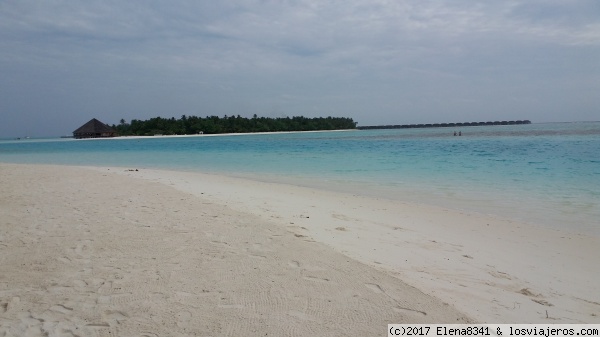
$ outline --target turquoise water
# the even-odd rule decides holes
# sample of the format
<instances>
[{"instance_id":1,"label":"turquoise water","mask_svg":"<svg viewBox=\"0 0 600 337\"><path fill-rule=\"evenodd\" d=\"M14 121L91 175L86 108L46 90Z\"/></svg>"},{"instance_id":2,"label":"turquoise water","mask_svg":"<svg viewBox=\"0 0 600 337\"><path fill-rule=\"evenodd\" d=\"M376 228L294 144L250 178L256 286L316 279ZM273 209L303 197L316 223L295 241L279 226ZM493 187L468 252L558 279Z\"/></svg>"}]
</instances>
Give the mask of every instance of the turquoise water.
<instances>
[{"instance_id":1,"label":"turquoise water","mask_svg":"<svg viewBox=\"0 0 600 337\"><path fill-rule=\"evenodd\" d=\"M452 137L453 128L383 130L226 136L129 139L75 140L71 139L0 141L0 162L120 166L135 168L157 168L217 173L268 181L274 181L407 201L421 202L441 206L480 212L578 232L600 234L600 122L477 127L461 127L462 137Z\"/></svg>"}]
</instances>

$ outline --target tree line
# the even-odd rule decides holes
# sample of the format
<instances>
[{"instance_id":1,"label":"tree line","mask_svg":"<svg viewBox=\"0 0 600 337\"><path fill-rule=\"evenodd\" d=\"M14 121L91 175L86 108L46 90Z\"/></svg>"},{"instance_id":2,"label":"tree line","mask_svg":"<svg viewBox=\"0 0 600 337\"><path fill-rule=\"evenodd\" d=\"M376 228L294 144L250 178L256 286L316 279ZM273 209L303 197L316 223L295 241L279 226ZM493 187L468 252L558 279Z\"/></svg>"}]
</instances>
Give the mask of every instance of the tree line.
<instances>
[{"instance_id":1,"label":"tree line","mask_svg":"<svg viewBox=\"0 0 600 337\"><path fill-rule=\"evenodd\" d=\"M356 124L351 118L339 117L324 117L308 118L301 116L278 118L258 117L254 115L251 119L239 116L227 116L221 117L215 116L199 117L182 115L180 119L156 117L146 120L133 119L129 124L122 118L119 125L111 125L121 136L150 136L159 134L164 135L175 135L196 134L243 133L289 131L306 131L352 129L356 129Z\"/></svg>"}]
</instances>

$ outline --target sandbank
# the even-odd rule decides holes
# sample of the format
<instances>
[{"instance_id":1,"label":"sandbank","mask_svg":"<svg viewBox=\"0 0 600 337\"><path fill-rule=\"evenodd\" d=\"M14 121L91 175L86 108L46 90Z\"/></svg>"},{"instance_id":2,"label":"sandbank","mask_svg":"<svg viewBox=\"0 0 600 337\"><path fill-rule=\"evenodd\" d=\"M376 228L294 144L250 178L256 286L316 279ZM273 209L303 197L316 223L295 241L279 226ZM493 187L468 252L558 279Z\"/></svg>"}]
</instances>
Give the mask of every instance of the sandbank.
<instances>
[{"instance_id":1,"label":"sandbank","mask_svg":"<svg viewBox=\"0 0 600 337\"><path fill-rule=\"evenodd\" d=\"M286 227L294 233L325 244L346 256L389 274L453 306L478 322L487 323L600 323L600 269L595 267L600 257L600 238L590 234L556 230L493 216L420 204L329 191L277 183L269 183L210 174L143 169L137 172L112 168L119 173L172 186L181 191L206 198L240 212L252 214Z\"/></svg>"},{"instance_id":2,"label":"sandbank","mask_svg":"<svg viewBox=\"0 0 600 337\"><path fill-rule=\"evenodd\" d=\"M83 335L185 335L192 334L233 336L243 330L251 335L335 336L342 330L350 336L384 335L387 323L600 323L600 270L595 267L600 256L599 237L547 229L506 219L419 204L414 204L308 188L198 173L143 169L0 164L1 212L0 229L0 335L60 335L60 331Z\"/></svg>"},{"instance_id":3,"label":"sandbank","mask_svg":"<svg viewBox=\"0 0 600 337\"><path fill-rule=\"evenodd\" d=\"M88 169L79 167L0 164L0 297L0 336L340 336L372 336L385 334L388 323L399 322L471 322L470 318L437 298L428 295L388 273L355 260L316 240L299 225L292 225L248 211L241 211L213 198L209 190L201 189L192 194L162 183L150 181L164 173L167 180L170 172L151 171L145 180L124 169Z\"/></svg>"}]
</instances>

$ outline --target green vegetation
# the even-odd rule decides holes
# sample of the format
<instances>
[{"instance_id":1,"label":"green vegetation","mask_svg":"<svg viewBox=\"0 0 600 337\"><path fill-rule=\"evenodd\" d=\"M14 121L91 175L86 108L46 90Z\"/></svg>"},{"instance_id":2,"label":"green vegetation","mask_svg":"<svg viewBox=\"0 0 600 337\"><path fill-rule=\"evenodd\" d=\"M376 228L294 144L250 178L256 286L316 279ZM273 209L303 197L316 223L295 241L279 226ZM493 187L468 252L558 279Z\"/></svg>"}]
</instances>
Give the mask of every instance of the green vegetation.
<instances>
[{"instance_id":1,"label":"green vegetation","mask_svg":"<svg viewBox=\"0 0 600 337\"><path fill-rule=\"evenodd\" d=\"M221 118L217 116L197 117L193 116L189 117L184 115L179 119L171 118L169 119L158 117L143 121L134 119L129 124L122 118L119 125L111 125L122 136L150 136L158 134L167 135L178 135L203 133L207 134L234 133L270 132L281 131L303 131L326 130L355 129L357 124L350 118L339 117L313 118L300 117L272 118L259 117L247 118L236 116L225 116Z\"/></svg>"}]
</instances>

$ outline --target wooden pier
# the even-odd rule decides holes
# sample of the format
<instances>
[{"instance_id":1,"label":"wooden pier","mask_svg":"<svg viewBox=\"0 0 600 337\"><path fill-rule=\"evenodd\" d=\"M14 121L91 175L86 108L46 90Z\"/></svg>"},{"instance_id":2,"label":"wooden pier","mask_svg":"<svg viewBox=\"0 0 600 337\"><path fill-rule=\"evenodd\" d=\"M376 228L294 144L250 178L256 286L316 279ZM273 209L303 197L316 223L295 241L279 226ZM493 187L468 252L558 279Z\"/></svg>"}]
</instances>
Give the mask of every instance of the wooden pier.
<instances>
[{"instance_id":1,"label":"wooden pier","mask_svg":"<svg viewBox=\"0 0 600 337\"><path fill-rule=\"evenodd\" d=\"M398 129L421 128L453 127L480 126L508 125L532 124L530 120L518 120L516 121L502 121L474 122L452 123L421 124L415 124L393 125L364 126L357 126L357 129L363 130L378 129Z\"/></svg>"}]
</instances>

